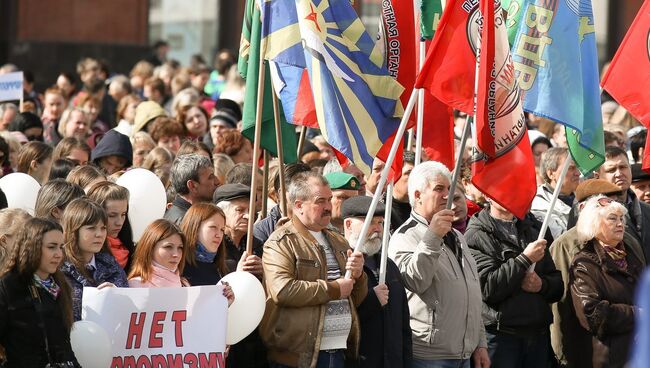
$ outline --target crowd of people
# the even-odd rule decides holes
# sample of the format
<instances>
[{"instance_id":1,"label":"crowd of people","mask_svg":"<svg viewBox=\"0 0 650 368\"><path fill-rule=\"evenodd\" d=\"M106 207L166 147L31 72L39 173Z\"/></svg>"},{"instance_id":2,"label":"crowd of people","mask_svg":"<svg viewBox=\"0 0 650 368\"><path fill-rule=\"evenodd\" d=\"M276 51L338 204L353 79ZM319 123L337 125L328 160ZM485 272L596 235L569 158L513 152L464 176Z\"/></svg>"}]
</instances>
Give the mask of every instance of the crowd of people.
<instances>
[{"instance_id":1,"label":"crowd of people","mask_svg":"<svg viewBox=\"0 0 650 368\"><path fill-rule=\"evenodd\" d=\"M527 119L539 186L528 215L520 219L473 187L467 153L455 193L450 193L452 174L443 164L425 159L416 165L414 151L405 149L401 177L395 183L391 202L383 194L366 234L361 233L385 163L375 157L371 172L364 174L352 163L339 164L326 140L311 128L297 162L282 166L273 158L264 173L249 141L241 133L243 83L237 73L235 54L219 51L211 68L198 56L188 68L166 58L164 41L151 58L138 62L128 75L112 74L105 62L91 58L80 59L75 73L62 72L44 92L34 90L34 75L25 71L25 97L21 106L11 102L0 103L0 174L27 173L40 184L33 216L17 208L0 209L0 367L79 367L70 344L71 324L81 319L83 287L169 287L216 285L230 271L249 271L263 283L267 297L264 318L256 330L228 350L228 367L412 367L416 368L477 367L624 367L631 359L637 314L636 290L650 253L650 176L639 168L647 132L611 99L603 103L606 148L604 164L587 179L571 164L564 178L560 178L564 162L570 158L562 125L528 114ZM129 191L114 182L130 168L144 168L156 174L168 193L165 217L150 223L136 243L129 222ZM542 221L549 210L553 192L561 181L560 195L551 216L548 231L540 236ZM381 274L384 221L391 220L385 273ZM237 297L226 283L223 293L230 305ZM464 115L456 113L456 134L463 130ZM0 74L20 69L9 63L0 68ZM366 239L359 250L352 250L362 234ZM252 234L248 227L249 216L256 216ZM385 217L385 203L391 203L391 217ZM256 196L255 208L249 208L251 194ZM0 193L0 208L8 205ZM450 195L454 206L445 209ZM255 174L258 187L250 187Z\"/></svg>"}]
</instances>

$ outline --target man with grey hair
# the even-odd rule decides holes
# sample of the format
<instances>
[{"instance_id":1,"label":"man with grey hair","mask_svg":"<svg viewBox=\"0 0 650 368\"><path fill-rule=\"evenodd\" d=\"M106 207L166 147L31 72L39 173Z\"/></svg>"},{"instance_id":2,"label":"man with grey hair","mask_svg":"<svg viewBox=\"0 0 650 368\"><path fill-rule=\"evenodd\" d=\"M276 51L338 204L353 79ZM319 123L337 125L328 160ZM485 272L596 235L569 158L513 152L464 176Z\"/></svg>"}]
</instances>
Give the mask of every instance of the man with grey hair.
<instances>
[{"instance_id":1,"label":"man with grey hair","mask_svg":"<svg viewBox=\"0 0 650 368\"><path fill-rule=\"evenodd\" d=\"M197 154L179 155L173 162L171 170L171 185L176 193L176 196L171 206L165 213L164 218L179 225L185 214L192 204L198 202L208 202L212 200L213 194L218 184L211 162L207 157Z\"/></svg>"},{"instance_id":2,"label":"man with grey hair","mask_svg":"<svg viewBox=\"0 0 650 368\"><path fill-rule=\"evenodd\" d=\"M431 368L456 367L489 367L486 338L481 314L482 297L476 264L461 233L451 228L455 211L445 208L450 187L451 173L442 163L429 161L415 166L410 175L408 183L409 200L413 209L410 218L396 230L390 242L389 257L397 264L407 291L410 311L410 322L413 340L413 366Z\"/></svg>"},{"instance_id":3,"label":"man with grey hair","mask_svg":"<svg viewBox=\"0 0 650 368\"><path fill-rule=\"evenodd\" d=\"M359 252L353 252L344 237L337 232L328 228L332 210L332 192L325 177L313 172L305 172L295 175L288 187L288 198L293 214L291 221L277 229L265 243L262 262L264 271L267 300L265 314L260 327L260 333L268 349L268 356L272 367L342 367L344 363L357 359L359 343L359 323L355 309L367 295L367 280L363 270L363 255ZM352 278L344 278L345 271L350 271Z\"/></svg>"},{"instance_id":4,"label":"man with grey hair","mask_svg":"<svg viewBox=\"0 0 650 368\"><path fill-rule=\"evenodd\" d=\"M542 154L540 165L540 171L545 183L538 187L537 192L533 200L530 211L540 222L543 222L546 215L550 208L550 203L555 189L560 180L562 169L566 160L572 160L566 147L555 147L549 149ZM556 203L548 225L554 240L567 230L567 225L570 213L575 200L575 191L580 182L580 173L573 161L572 161L561 185L559 199Z\"/></svg>"}]
</instances>

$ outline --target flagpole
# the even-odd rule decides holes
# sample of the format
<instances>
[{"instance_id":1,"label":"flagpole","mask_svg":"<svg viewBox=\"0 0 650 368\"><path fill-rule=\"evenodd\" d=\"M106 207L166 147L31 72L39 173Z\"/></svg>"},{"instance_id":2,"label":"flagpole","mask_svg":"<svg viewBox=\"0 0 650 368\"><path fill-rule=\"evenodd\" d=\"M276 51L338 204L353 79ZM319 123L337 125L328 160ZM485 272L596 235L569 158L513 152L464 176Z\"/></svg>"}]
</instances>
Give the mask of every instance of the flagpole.
<instances>
[{"instance_id":1,"label":"flagpole","mask_svg":"<svg viewBox=\"0 0 650 368\"><path fill-rule=\"evenodd\" d=\"M256 197L258 162L260 154L260 146L262 119L263 99L264 95L265 73L264 57L266 50L266 41L261 41L259 59L258 83L256 107L255 125L253 145L253 159L251 183L251 193L249 203L249 214L247 230L246 251L248 255L252 255L253 239L253 234L255 218L255 211Z\"/></svg>"},{"instance_id":2,"label":"flagpole","mask_svg":"<svg viewBox=\"0 0 650 368\"><path fill-rule=\"evenodd\" d=\"M277 155L279 161L278 174L280 184L279 189L279 193L276 193L279 200L279 204L282 216L287 216L286 190L284 166L284 161L282 137L280 115L279 110L278 99L273 84L271 84L272 88L272 97L274 114Z\"/></svg>"},{"instance_id":3,"label":"flagpole","mask_svg":"<svg viewBox=\"0 0 650 368\"><path fill-rule=\"evenodd\" d=\"M462 134L460 143L456 157L455 166L452 175L448 197L446 207L446 209L451 209L453 204L453 199L455 195L458 179L461 173L462 160L471 127L472 119L470 115L467 114L464 128Z\"/></svg>"},{"instance_id":4,"label":"flagpole","mask_svg":"<svg viewBox=\"0 0 650 368\"><path fill-rule=\"evenodd\" d=\"M563 165L561 173L559 178L557 182L547 211L538 236L537 240L545 239L545 234L547 230L551 215L552 215L555 205L560 193L560 190L562 186L571 163L573 161L568 151L567 156ZM536 263L533 263L528 269L529 274L535 271L534 270Z\"/></svg>"},{"instance_id":5,"label":"flagpole","mask_svg":"<svg viewBox=\"0 0 650 368\"><path fill-rule=\"evenodd\" d=\"M384 220L384 226L382 240L382 244L380 265L379 280L378 284L385 284L386 272L388 247L390 235L391 217L393 197L393 188L394 184L392 180L388 185L386 191L385 215Z\"/></svg>"},{"instance_id":6,"label":"flagpole","mask_svg":"<svg viewBox=\"0 0 650 368\"><path fill-rule=\"evenodd\" d=\"M417 120L415 158L415 165L420 164L422 159L422 137L424 113L424 89L420 89L418 93ZM421 70L426 58L426 45L425 41L421 40L419 44L419 70Z\"/></svg>"},{"instance_id":7,"label":"flagpole","mask_svg":"<svg viewBox=\"0 0 650 368\"><path fill-rule=\"evenodd\" d=\"M418 89L414 88L410 97L399 126L398 128L383 170L382 171L380 178L362 228L360 235L354 248L357 252L366 239L368 230L380 198L387 181L392 165L399 147L402 142L402 138L406 129L409 117L413 110L418 94L417 96ZM345 278L350 278L352 273L348 270L345 275Z\"/></svg>"},{"instance_id":8,"label":"flagpole","mask_svg":"<svg viewBox=\"0 0 650 368\"><path fill-rule=\"evenodd\" d=\"M305 140L306 138L306 133L307 127L305 126L301 126L301 128L298 143L297 152L297 156L300 161L301 155L301 153L303 149Z\"/></svg>"},{"instance_id":9,"label":"flagpole","mask_svg":"<svg viewBox=\"0 0 650 368\"><path fill-rule=\"evenodd\" d=\"M268 151L265 149L263 152L263 175L262 196L262 200L260 213L259 218L262 219L267 217L268 207L267 200L268 196L269 182L269 160L270 156Z\"/></svg>"}]
</instances>

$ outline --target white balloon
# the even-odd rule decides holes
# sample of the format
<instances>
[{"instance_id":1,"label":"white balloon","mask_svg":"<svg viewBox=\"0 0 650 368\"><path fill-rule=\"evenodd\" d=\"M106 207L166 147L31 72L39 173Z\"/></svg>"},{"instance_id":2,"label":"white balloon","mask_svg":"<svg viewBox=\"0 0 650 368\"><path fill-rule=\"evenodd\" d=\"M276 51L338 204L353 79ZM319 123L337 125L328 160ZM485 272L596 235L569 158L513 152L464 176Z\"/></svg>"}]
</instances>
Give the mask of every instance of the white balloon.
<instances>
[{"instance_id":1,"label":"white balloon","mask_svg":"<svg viewBox=\"0 0 650 368\"><path fill-rule=\"evenodd\" d=\"M30 175L23 173L12 173L0 178L0 187L5 194L9 208L19 208L26 211L33 216L35 211L36 198L40 189L40 184Z\"/></svg>"},{"instance_id":2,"label":"white balloon","mask_svg":"<svg viewBox=\"0 0 650 368\"><path fill-rule=\"evenodd\" d=\"M261 283L255 276L248 272L240 271L227 274L221 281L228 282L232 289L235 296L235 300L228 310L227 323L226 343L232 345L240 341L250 334L261 322L265 309L265 293Z\"/></svg>"},{"instance_id":3,"label":"white balloon","mask_svg":"<svg viewBox=\"0 0 650 368\"><path fill-rule=\"evenodd\" d=\"M160 180L155 174L148 170L140 168L136 168L128 171L119 178L116 183L128 189L129 191L129 205L128 216L133 235L133 240L137 242L142 235L146 227L152 222L163 217L166 209L167 199L165 188Z\"/></svg>"},{"instance_id":4,"label":"white balloon","mask_svg":"<svg viewBox=\"0 0 650 368\"><path fill-rule=\"evenodd\" d=\"M94 322L88 321L78 321L73 324L70 336L70 342L76 358L82 367L87 368L103 368L110 367L112 360L111 341L107 333L101 326Z\"/></svg>"}]
</instances>

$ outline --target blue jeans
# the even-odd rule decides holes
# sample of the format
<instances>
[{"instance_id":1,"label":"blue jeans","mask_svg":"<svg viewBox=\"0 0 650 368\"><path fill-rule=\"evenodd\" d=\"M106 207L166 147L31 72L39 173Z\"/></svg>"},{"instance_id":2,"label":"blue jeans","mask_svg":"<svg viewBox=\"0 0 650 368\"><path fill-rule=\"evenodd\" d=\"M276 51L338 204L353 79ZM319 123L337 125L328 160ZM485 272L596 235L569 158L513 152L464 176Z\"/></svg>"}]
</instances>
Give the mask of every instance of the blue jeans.
<instances>
[{"instance_id":1,"label":"blue jeans","mask_svg":"<svg viewBox=\"0 0 650 368\"><path fill-rule=\"evenodd\" d=\"M414 358L413 359L411 367L414 368L470 368L470 359L458 359L436 360L426 360Z\"/></svg>"},{"instance_id":2,"label":"blue jeans","mask_svg":"<svg viewBox=\"0 0 650 368\"><path fill-rule=\"evenodd\" d=\"M319 352L316 368L344 368L345 362L344 354L344 350L337 350L332 352L322 351ZM272 362L269 364L270 368L292 368L289 366Z\"/></svg>"},{"instance_id":3,"label":"blue jeans","mask_svg":"<svg viewBox=\"0 0 650 368\"><path fill-rule=\"evenodd\" d=\"M490 358L492 367L507 368L546 368L549 366L550 342L548 333L545 333L532 336L519 336L502 333L492 334L488 332L486 335L488 343L488 351Z\"/></svg>"}]
</instances>

